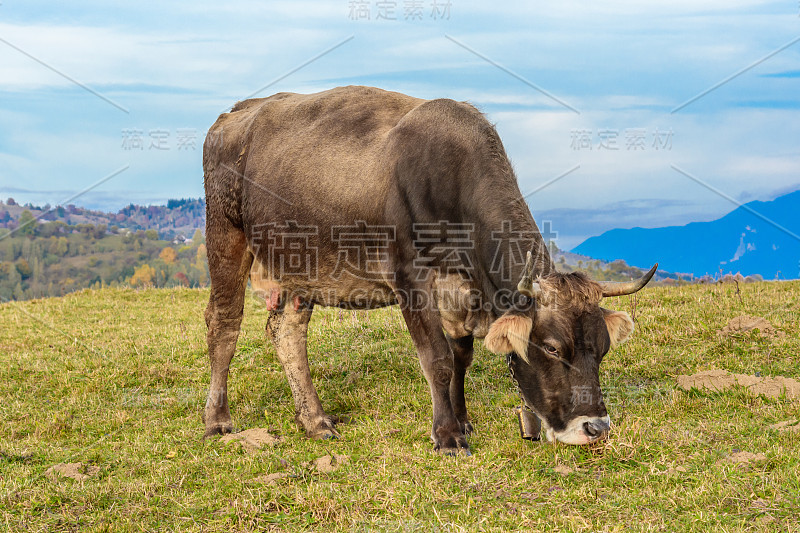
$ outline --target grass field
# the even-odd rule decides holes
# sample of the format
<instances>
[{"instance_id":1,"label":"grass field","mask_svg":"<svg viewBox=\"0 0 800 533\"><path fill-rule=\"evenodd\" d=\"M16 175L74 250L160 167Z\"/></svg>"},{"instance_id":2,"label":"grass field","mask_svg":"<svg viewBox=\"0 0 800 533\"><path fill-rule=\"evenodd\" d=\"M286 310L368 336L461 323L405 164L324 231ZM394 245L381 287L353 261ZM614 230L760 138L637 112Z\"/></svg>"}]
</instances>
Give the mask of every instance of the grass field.
<instances>
[{"instance_id":1,"label":"grass field","mask_svg":"<svg viewBox=\"0 0 800 533\"><path fill-rule=\"evenodd\" d=\"M503 359L477 345L475 363L467 379L467 398L476 432L470 439L473 457L442 457L433 453L430 439L430 397L411 342L397 308L367 313L319 309L311 323L310 348L313 374L325 409L344 418L341 441L307 441L294 425L292 397L273 348L264 338L265 310L250 297L230 382L232 414L237 428L268 428L284 442L256 451L203 438L201 416L208 379L203 311L209 293L203 289L82 291L65 298L0 304L0 526L10 530L211 531L253 530L448 531L568 530L581 531L800 531L800 432L769 430L771 424L800 418L800 400L756 397L742 389L714 393L676 389L676 376L714 367L747 374L800 377L800 282L742 284L740 295L733 284L646 289L636 296L606 301L607 306L633 313L638 327L631 341L606 356L600 373L614 427L610 440L589 449L520 440L512 408L519 403ZM716 333L731 319L744 313L766 317L785 336L763 337L757 331L720 338ZM329 453L349 456L350 460L331 472L318 472L306 463ZM55 464L80 462L87 477L81 481L45 473ZM764 455L761 459L737 464L730 457L740 451ZM289 475L272 485L255 478L282 471Z\"/></svg>"}]
</instances>

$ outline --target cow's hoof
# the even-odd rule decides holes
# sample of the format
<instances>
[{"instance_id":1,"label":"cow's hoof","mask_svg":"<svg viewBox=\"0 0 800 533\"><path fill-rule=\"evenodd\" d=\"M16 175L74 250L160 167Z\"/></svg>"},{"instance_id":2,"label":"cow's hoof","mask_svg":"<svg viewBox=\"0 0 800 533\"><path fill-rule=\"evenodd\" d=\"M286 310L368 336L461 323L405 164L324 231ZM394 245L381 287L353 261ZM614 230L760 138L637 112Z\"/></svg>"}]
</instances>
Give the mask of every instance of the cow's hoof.
<instances>
[{"instance_id":1,"label":"cow's hoof","mask_svg":"<svg viewBox=\"0 0 800 533\"><path fill-rule=\"evenodd\" d=\"M341 438L340 433L334 427L338 417L326 415L320 419L318 422L311 430L306 430L306 434L308 438L316 440L324 440L337 439Z\"/></svg>"},{"instance_id":2,"label":"cow's hoof","mask_svg":"<svg viewBox=\"0 0 800 533\"><path fill-rule=\"evenodd\" d=\"M453 457L460 456L469 457L473 455L468 447L460 447L458 448L435 448L435 451L441 455Z\"/></svg>"},{"instance_id":3,"label":"cow's hoof","mask_svg":"<svg viewBox=\"0 0 800 533\"><path fill-rule=\"evenodd\" d=\"M340 439L341 437L340 433L336 429L332 428L324 428L311 432L307 433L308 438L315 440L327 440Z\"/></svg>"},{"instance_id":4,"label":"cow's hoof","mask_svg":"<svg viewBox=\"0 0 800 533\"><path fill-rule=\"evenodd\" d=\"M461 435L456 437L452 437L445 439L441 442L437 442L434 447L434 451L442 455L451 456L456 456L460 455L465 456L471 456L470 448L466 440L465 436Z\"/></svg>"},{"instance_id":5,"label":"cow's hoof","mask_svg":"<svg viewBox=\"0 0 800 533\"><path fill-rule=\"evenodd\" d=\"M207 427L204 434L203 438L206 439L218 435L223 435L235 432L232 424L228 423L221 423Z\"/></svg>"}]
</instances>

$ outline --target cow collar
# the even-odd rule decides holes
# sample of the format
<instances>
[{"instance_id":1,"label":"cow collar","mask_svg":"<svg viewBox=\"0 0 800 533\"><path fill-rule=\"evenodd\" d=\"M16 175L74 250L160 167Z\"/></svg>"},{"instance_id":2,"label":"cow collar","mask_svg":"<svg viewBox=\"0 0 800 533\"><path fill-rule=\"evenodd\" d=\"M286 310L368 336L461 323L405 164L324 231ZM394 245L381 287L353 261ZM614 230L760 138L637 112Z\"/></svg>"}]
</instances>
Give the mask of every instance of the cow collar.
<instances>
[{"instance_id":1,"label":"cow collar","mask_svg":"<svg viewBox=\"0 0 800 533\"><path fill-rule=\"evenodd\" d=\"M534 409L527 404L525 397L522 393L521 387L516 377L515 377L511 362L512 353L508 353L506 356L507 366L508 366L512 382L515 386L522 401L522 408L527 411L537 416L541 419L542 417L538 415Z\"/></svg>"}]
</instances>

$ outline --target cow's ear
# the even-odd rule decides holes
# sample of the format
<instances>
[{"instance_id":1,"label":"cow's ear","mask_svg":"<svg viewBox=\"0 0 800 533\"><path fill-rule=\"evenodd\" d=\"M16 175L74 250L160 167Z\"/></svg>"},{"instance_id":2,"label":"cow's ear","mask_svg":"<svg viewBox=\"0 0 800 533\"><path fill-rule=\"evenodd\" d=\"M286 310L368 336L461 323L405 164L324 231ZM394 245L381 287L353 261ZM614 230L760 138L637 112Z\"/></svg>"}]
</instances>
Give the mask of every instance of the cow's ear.
<instances>
[{"instance_id":1,"label":"cow's ear","mask_svg":"<svg viewBox=\"0 0 800 533\"><path fill-rule=\"evenodd\" d=\"M532 319L528 316L516 314L507 314L502 316L492 323L484 340L485 347L494 353L503 354L514 352L528 363L528 356L527 354L530 334L532 327Z\"/></svg>"},{"instance_id":2,"label":"cow's ear","mask_svg":"<svg viewBox=\"0 0 800 533\"><path fill-rule=\"evenodd\" d=\"M611 341L611 347L613 348L625 342L630 336L634 329L634 323L628 313L619 311L614 311L606 309L602 309L605 321Z\"/></svg>"}]
</instances>

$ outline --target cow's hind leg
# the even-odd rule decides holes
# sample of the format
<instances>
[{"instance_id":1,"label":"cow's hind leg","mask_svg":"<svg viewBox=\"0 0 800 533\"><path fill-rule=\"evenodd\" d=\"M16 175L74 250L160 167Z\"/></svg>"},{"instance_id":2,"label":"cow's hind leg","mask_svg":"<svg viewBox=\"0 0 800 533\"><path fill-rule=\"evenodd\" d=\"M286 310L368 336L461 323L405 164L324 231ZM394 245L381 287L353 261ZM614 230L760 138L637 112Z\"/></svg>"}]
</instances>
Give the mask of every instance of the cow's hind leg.
<instances>
[{"instance_id":1,"label":"cow's hind leg","mask_svg":"<svg viewBox=\"0 0 800 533\"><path fill-rule=\"evenodd\" d=\"M465 435L469 435L473 430L467 411L465 397L464 385L466 372L473 360L473 339L472 335L456 339L446 335L449 344L454 356L454 371L450 381L449 389L450 399L454 413L460 424L461 428Z\"/></svg>"},{"instance_id":2,"label":"cow's hind leg","mask_svg":"<svg viewBox=\"0 0 800 533\"><path fill-rule=\"evenodd\" d=\"M334 420L324 412L311 378L307 354L307 336L308 326L312 313L312 307L294 306L289 301L282 309L270 312L266 328L267 334L275 345L278 357L283 367L293 395L295 406L295 420L309 438L337 438L341 435L334 429Z\"/></svg>"},{"instance_id":3,"label":"cow's hind leg","mask_svg":"<svg viewBox=\"0 0 800 533\"><path fill-rule=\"evenodd\" d=\"M205 316L208 329L207 338L211 370L211 381L204 414L205 428L205 437L232 432L233 428L228 402L227 385L230 362L234 354L242 320L246 285L253 257L248 248L244 232L230 225L209 225L207 232L208 257L211 280L211 293Z\"/></svg>"}]
</instances>

